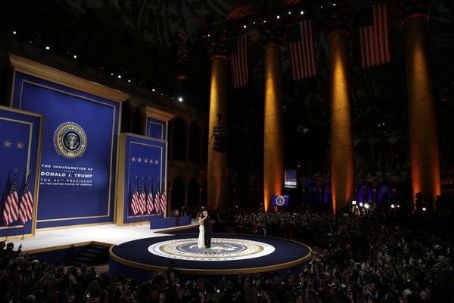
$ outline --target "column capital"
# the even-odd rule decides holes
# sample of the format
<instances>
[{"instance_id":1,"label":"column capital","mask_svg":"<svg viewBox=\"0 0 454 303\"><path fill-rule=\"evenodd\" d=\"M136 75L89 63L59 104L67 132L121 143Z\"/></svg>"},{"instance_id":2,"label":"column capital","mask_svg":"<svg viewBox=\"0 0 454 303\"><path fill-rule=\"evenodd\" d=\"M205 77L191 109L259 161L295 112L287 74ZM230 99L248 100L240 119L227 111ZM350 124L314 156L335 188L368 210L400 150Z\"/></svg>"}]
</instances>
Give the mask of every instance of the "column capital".
<instances>
[{"instance_id":1,"label":"column capital","mask_svg":"<svg viewBox=\"0 0 454 303\"><path fill-rule=\"evenodd\" d=\"M204 36L205 44L208 54L211 59L217 58L218 59L223 58L227 59L227 53L226 34L225 30L221 30L223 31L219 32L208 34Z\"/></svg>"},{"instance_id":2,"label":"column capital","mask_svg":"<svg viewBox=\"0 0 454 303\"><path fill-rule=\"evenodd\" d=\"M427 21L429 18L432 4L432 0L400 0L395 4L398 8L401 15L402 21L402 26L409 20L413 18L425 18Z\"/></svg>"}]
</instances>

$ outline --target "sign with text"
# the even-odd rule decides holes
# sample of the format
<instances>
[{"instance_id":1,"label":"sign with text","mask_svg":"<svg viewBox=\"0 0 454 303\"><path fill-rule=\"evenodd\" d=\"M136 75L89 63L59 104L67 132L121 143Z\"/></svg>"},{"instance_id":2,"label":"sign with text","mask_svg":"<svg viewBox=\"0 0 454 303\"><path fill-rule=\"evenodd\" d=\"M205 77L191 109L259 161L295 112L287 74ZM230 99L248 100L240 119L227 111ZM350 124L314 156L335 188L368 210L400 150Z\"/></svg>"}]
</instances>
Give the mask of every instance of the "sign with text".
<instances>
[{"instance_id":1,"label":"sign with text","mask_svg":"<svg viewBox=\"0 0 454 303\"><path fill-rule=\"evenodd\" d=\"M113 219L117 140L120 106L118 102L112 101L93 95L21 73L16 73L14 82L13 99L12 105L18 108L44 114L40 184L38 218L38 228L112 221Z\"/></svg>"}]
</instances>

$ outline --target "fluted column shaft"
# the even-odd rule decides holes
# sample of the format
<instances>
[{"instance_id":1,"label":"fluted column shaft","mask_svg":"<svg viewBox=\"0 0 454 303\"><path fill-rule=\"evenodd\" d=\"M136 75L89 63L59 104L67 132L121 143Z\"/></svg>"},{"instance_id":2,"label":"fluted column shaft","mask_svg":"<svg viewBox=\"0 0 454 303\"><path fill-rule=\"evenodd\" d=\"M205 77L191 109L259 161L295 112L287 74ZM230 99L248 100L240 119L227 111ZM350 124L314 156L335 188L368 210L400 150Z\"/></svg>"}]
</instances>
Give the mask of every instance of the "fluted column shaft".
<instances>
[{"instance_id":1,"label":"fluted column shaft","mask_svg":"<svg viewBox=\"0 0 454 303\"><path fill-rule=\"evenodd\" d=\"M282 108L282 86L281 63L281 50L280 45L272 43L267 43L265 50L265 96L264 119L264 156L263 179L264 209L268 211L272 195L278 195L282 194L283 181L284 177L284 158Z\"/></svg>"},{"instance_id":2,"label":"fluted column shaft","mask_svg":"<svg viewBox=\"0 0 454 303\"><path fill-rule=\"evenodd\" d=\"M426 196L431 197L435 202L436 196L441 194L440 178L439 155L437 137L437 129L432 91L426 49L427 16L424 14L415 14L408 17L403 21L405 36L406 73L408 97L409 131L410 137L410 147L412 186L413 197L417 193L421 193Z\"/></svg>"},{"instance_id":3,"label":"fluted column shaft","mask_svg":"<svg viewBox=\"0 0 454 303\"><path fill-rule=\"evenodd\" d=\"M343 209L352 198L354 178L353 153L350 107L349 88L347 73L347 65L348 43L347 44L348 33L344 31L334 31L329 34L330 58L330 89L331 137L330 163L333 211L335 213Z\"/></svg>"},{"instance_id":4,"label":"fluted column shaft","mask_svg":"<svg viewBox=\"0 0 454 303\"><path fill-rule=\"evenodd\" d=\"M227 172L226 156L225 152L221 152L213 150L214 142L214 132L215 128L225 129L227 110L226 108L227 104L226 78L228 65L227 56L216 55L211 57L211 76L210 97L208 149L207 178L207 204L209 208L218 209L225 207L226 198Z\"/></svg>"}]
</instances>

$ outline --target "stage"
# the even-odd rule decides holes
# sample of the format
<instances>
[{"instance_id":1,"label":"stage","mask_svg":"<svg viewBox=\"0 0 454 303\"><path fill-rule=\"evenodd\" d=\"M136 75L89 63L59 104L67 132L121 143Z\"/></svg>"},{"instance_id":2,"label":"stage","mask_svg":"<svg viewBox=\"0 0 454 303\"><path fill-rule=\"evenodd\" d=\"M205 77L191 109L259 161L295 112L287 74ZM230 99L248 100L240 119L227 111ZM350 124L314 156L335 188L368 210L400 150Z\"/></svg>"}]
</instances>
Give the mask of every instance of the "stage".
<instances>
[{"instance_id":1,"label":"stage","mask_svg":"<svg viewBox=\"0 0 454 303\"><path fill-rule=\"evenodd\" d=\"M110 273L115 276L124 275L146 280L154 271L165 271L171 268L177 270L182 274L195 275L228 275L254 273L285 270L301 265L311 257L312 249L305 244L298 242L279 238L240 234L213 234L211 249L198 249L197 244L197 233L182 233L158 238L154 237L135 240L111 247L109 267Z\"/></svg>"},{"instance_id":2,"label":"stage","mask_svg":"<svg viewBox=\"0 0 454 303\"><path fill-rule=\"evenodd\" d=\"M114 224L107 224L43 230L38 230L35 237L18 238L7 240L14 243L16 248L21 244L23 253L28 254L35 254L58 251L92 245L110 247L109 256L109 272L114 276L127 276L142 280L149 279L154 273L166 271L170 268L178 270L181 274L194 275L209 275L213 276L243 274L287 270L301 265L311 257L312 252L311 248L300 242L278 238L243 234L213 234L211 249L197 249L197 224L193 223L189 225L171 228L149 230L149 224L119 226Z\"/></svg>"},{"instance_id":3,"label":"stage","mask_svg":"<svg viewBox=\"0 0 454 303\"><path fill-rule=\"evenodd\" d=\"M22 244L22 252L30 254L63 249L78 246L83 246L95 243L99 245L110 246L115 245L134 240L152 237L163 237L167 233L171 233L180 229L193 228L197 226L195 223L187 226L159 229L150 229L149 224L140 224L119 226L115 224L99 224L91 226L82 226L52 229L37 230L34 237L26 237L23 239L16 237L8 239L8 242L13 242L16 248Z\"/></svg>"}]
</instances>

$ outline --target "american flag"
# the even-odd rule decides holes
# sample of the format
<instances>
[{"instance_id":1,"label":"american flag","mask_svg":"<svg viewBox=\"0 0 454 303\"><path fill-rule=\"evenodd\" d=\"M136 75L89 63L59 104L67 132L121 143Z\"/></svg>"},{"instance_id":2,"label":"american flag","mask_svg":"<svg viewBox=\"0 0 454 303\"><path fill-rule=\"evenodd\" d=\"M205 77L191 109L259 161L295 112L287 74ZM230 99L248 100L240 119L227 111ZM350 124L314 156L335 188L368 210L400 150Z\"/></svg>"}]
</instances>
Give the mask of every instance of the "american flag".
<instances>
[{"instance_id":1,"label":"american flag","mask_svg":"<svg viewBox=\"0 0 454 303\"><path fill-rule=\"evenodd\" d=\"M22 224L24 224L30 220L32 219L33 209L33 197L31 191L30 178L30 174L28 174L26 178L25 186L24 191L21 198L19 206L19 219Z\"/></svg>"},{"instance_id":2,"label":"american flag","mask_svg":"<svg viewBox=\"0 0 454 303\"><path fill-rule=\"evenodd\" d=\"M133 215L136 216L140 211L140 207L139 196L140 196L138 188L138 182L137 178L136 178L134 190L131 198L130 207Z\"/></svg>"},{"instance_id":3,"label":"american flag","mask_svg":"<svg viewBox=\"0 0 454 303\"><path fill-rule=\"evenodd\" d=\"M147 208L147 214L152 214L154 210L153 199L153 184L151 179L149 185L148 189L147 198L147 204L146 202Z\"/></svg>"},{"instance_id":4,"label":"american flag","mask_svg":"<svg viewBox=\"0 0 454 303\"><path fill-rule=\"evenodd\" d=\"M312 20L306 20L295 25L290 28L289 37L289 48L292 71L292 78L295 80L299 80L313 76L316 74L316 69L313 33L312 24Z\"/></svg>"},{"instance_id":5,"label":"american flag","mask_svg":"<svg viewBox=\"0 0 454 303\"><path fill-rule=\"evenodd\" d=\"M141 214L145 214L147 209L146 202L145 184L144 180L142 178L142 184L140 193L139 197L140 213Z\"/></svg>"},{"instance_id":6,"label":"american flag","mask_svg":"<svg viewBox=\"0 0 454 303\"><path fill-rule=\"evenodd\" d=\"M17 182L16 178L17 178L15 173L12 174L12 175L10 191L9 192L4 203L2 218L3 216L3 222L7 225L8 225L17 220L18 220L19 209L18 207L19 201L17 189Z\"/></svg>"},{"instance_id":7,"label":"american flag","mask_svg":"<svg viewBox=\"0 0 454 303\"><path fill-rule=\"evenodd\" d=\"M166 192L164 191L162 191L160 195L160 209L163 215L165 215L166 214L167 202Z\"/></svg>"},{"instance_id":8,"label":"american flag","mask_svg":"<svg viewBox=\"0 0 454 303\"><path fill-rule=\"evenodd\" d=\"M361 64L362 67L369 67L386 63L390 61L389 33L388 32L388 22L387 7L385 3L379 3L381 4L376 4L369 8L363 11L361 18L361 25L359 29Z\"/></svg>"},{"instance_id":9,"label":"american flag","mask_svg":"<svg viewBox=\"0 0 454 303\"><path fill-rule=\"evenodd\" d=\"M238 88L246 86L248 82L248 58L247 37L246 35L242 35L235 38L235 45L229 56L230 61L233 81L233 87Z\"/></svg>"}]
</instances>

